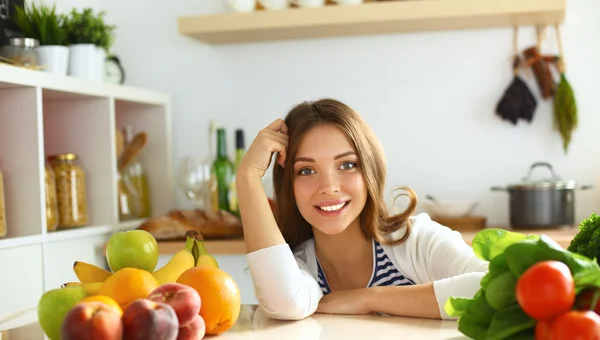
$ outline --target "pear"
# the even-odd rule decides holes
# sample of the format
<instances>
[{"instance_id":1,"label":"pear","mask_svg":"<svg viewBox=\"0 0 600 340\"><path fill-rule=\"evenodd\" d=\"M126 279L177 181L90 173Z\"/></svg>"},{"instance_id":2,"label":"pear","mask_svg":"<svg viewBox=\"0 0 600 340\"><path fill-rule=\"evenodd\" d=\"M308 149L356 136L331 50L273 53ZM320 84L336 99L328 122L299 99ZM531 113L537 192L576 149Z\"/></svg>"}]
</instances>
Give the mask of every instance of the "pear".
<instances>
[{"instance_id":1,"label":"pear","mask_svg":"<svg viewBox=\"0 0 600 340\"><path fill-rule=\"evenodd\" d=\"M46 335L51 340L60 340L61 328L63 320L68 312L82 299L88 295L82 286L70 286L51 290L44 293L39 300L37 309L38 317L38 321Z\"/></svg>"}]
</instances>

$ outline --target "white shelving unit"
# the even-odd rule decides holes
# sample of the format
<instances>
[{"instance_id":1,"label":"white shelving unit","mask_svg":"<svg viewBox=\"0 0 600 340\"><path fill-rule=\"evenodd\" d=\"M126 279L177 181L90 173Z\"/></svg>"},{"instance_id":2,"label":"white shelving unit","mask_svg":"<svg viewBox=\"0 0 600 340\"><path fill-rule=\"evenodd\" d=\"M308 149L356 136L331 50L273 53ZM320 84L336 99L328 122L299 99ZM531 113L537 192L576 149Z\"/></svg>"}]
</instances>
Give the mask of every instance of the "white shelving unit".
<instances>
[{"instance_id":1,"label":"white shelving unit","mask_svg":"<svg viewBox=\"0 0 600 340\"><path fill-rule=\"evenodd\" d=\"M170 130L171 100L168 94L127 86L106 84L0 64L0 169L4 178L7 236L0 239L0 316L23 309L35 307L41 294L45 291L56 288L65 282L77 280L71 268L76 259L105 266L102 246L113 232L137 228L141 220L119 221L117 190L116 130L129 123L137 131L148 132L148 143L140 158L147 170L151 197L152 215L163 214L174 208L174 188L171 171L171 143ZM86 182L89 225L75 229L46 232L44 168L47 155L67 152L79 154L78 164L86 171Z\"/></svg>"}]
</instances>

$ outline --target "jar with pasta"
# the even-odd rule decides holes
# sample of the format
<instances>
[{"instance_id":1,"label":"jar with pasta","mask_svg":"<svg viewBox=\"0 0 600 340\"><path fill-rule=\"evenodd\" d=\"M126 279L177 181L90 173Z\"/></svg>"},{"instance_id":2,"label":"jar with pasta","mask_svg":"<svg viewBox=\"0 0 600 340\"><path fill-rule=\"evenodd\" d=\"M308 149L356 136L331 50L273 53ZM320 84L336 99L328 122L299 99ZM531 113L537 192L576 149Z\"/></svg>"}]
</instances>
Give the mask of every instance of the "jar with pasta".
<instances>
[{"instance_id":1,"label":"jar with pasta","mask_svg":"<svg viewBox=\"0 0 600 340\"><path fill-rule=\"evenodd\" d=\"M5 206L4 199L4 193L3 178L1 170L0 173L0 237L2 237L6 236L7 232L6 225Z\"/></svg>"},{"instance_id":2,"label":"jar with pasta","mask_svg":"<svg viewBox=\"0 0 600 340\"><path fill-rule=\"evenodd\" d=\"M59 220L58 213L56 187L54 172L50 166L46 163L45 170L45 191L46 213L46 227L49 232L57 230Z\"/></svg>"},{"instance_id":3,"label":"jar with pasta","mask_svg":"<svg viewBox=\"0 0 600 340\"><path fill-rule=\"evenodd\" d=\"M88 212L86 198L86 181L85 172L83 168L76 164L78 155L71 153L63 154L50 156L49 159L55 178L57 200L58 216L58 227L62 229L83 226L88 223Z\"/></svg>"}]
</instances>

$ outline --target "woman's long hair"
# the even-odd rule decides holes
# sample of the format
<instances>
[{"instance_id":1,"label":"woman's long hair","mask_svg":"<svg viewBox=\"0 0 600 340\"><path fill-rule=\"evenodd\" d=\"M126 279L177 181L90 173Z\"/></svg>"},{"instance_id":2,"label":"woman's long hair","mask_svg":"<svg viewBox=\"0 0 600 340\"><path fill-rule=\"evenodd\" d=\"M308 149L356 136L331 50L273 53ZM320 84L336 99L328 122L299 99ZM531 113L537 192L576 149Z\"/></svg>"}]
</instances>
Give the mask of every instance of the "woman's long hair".
<instances>
[{"instance_id":1,"label":"woman's long hair","mask_svg":"<svg viewBox=\"0 0 600 340\"><path fill-rule=\"evenodd\" d=\"M386 174L386 164L384 155L380 144L373 132L358 113L346 105L334 99L323 99L316 101L304 102L294 107L286 116L285 123L288 127L289 141L284 169L276 164L273 170L274 191L275 199L278 208L276 219L283 236L292 249L303 242L313 237L312 227L303 217L297 207L294 196L293 187L294 176L293 163L301 139L310 129L320 124L329 124L337 127L346 135L357 151L361 163L361 167L367 188L367 198L365 206L360 216L360 227L365 238L372 239L385 244L395 244L403 242L409 235L410 231L409 217L414 213L417 203L416 194L409 188L403 187L404 193L396 197L404 196L408 197L409 201L407 208L401 213L394 215L390 214L383 198ZM406 231L402 238L395 240L385 237L405 226Z\"/></svg>"}]
</instances>

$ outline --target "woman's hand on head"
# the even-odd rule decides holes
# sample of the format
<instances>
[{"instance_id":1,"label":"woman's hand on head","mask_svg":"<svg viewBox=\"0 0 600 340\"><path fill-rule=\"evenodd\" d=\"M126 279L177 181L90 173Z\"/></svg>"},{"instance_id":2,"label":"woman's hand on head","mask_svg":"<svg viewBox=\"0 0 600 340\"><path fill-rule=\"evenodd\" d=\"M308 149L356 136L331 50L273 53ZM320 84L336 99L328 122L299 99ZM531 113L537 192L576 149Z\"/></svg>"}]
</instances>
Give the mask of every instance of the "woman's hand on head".
<instances>
[{"instance_id":1,"label":"woman's hand on head","mask_svg":"<svg viewBox=\"0 0 600 340\"><path fill-rule=\"evenodd\" d=\"M265 175L266 171L269 167L273 153L278 152L276 162L283 167L285 163L288 143L288 132L287 127L282 119L278 119L260 131L248 149L242 161L238 170L238 175L251 176L257 175L259 179Z\"/></svg>"}]
</instances>

